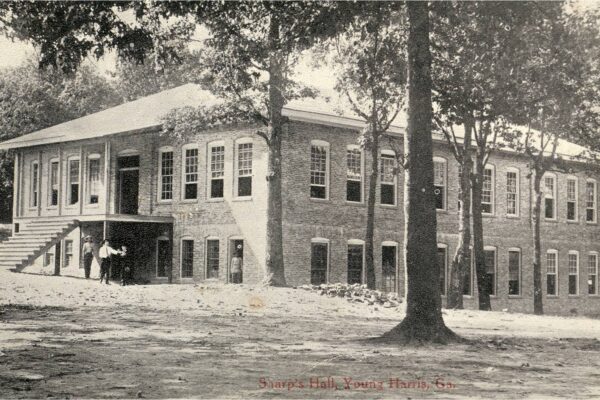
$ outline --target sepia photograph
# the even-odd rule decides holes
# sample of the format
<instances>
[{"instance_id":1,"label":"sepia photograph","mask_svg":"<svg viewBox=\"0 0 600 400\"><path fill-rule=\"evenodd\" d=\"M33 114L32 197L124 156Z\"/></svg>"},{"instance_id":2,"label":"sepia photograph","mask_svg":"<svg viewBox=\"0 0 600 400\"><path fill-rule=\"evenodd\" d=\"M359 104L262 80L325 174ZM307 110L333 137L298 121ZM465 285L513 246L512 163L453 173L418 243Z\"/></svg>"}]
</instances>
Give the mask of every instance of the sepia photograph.
<instances>
[{"instance_id":1,"label":"sepia photograph","mask_svg":"<svg viewBox=\"0 0 600 400\"><path fill-rule=\"evenodd\" d=\"M540 1L250 1L203 0L193 1L22 1L0 1L0 399L600 399L600 193L600 0Z\"/></svg>"}]
</instances>

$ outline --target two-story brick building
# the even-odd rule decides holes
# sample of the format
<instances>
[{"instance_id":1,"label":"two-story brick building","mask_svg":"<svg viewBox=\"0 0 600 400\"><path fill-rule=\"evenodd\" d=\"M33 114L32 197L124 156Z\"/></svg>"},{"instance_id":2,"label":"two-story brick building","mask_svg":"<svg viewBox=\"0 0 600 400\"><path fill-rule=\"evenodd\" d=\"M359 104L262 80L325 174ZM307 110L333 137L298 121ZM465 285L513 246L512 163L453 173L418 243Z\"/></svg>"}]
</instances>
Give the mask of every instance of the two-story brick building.
<instances>
[{"instance_id":1,"label":"two-story brick building","mask_svg":"<svg viewBox=\"0 0 600 400\"><path fill-rule=\"evenodd\" d=\"M14 236L0 246L0 266L50 273L59 265L64 273L82 274L79 257L82 236L91 235L96 243L108 236L114 245L127 245L134 254L137 280L184 283L209 279L230 280L229 261L237 250L243 254L243 282L256 283L262 280L265 260L267 146L251 126L229 126L202 131L178 141L161 134L161 116L173 108L215 103L214 97L192 85L186 85L1 143L0 148L15 151ZM336 114L326 102L293 102L283 110L288 119L282 145L284 254L287 284L338 282L361 283L364 279L364 237L370 159L356 144L358 131L364 126L358 118ZM572 162L572 174L550 173L544 179L546 194L542 230L545 309L557 313L597 313L600 306L598 291L598 198L596 177L582 163ZM494 153L487 168L484 195L486 257L493 284L492 308L531 312L533 287L531 231L530 221L532 190L525 158L507 151ZM393 126L382 146L376 210L375 251L377 286L382 290L404 293L403 236L403 173L396 168L396 153L402 150L403 126ZM436 138L434 153L438 217L438 254L443 272L440 281L443 293L446 289L448 264L456 248L458 225L458 166L442 138ZM472 272L465 290L465 304L475 306L476 286ZM563 142L559 150L567 156L577 154L583 149Z\"/></svg>"}]
</instances>

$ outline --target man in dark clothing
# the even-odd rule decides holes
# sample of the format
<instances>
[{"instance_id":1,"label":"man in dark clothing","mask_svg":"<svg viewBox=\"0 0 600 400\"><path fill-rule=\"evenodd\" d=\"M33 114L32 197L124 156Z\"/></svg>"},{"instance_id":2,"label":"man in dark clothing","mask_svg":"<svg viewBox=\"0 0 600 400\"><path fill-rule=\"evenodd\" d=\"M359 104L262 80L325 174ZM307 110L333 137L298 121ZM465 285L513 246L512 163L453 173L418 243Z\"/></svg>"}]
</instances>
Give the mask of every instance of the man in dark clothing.
<instances>
[{"instance_id":1,"label":"man in dark clothing","mask_svg":"<svg viewBox=\"0 0 600 400\"><path fill-rule=\"evenodd\" d=\"M133 266L131 262L131 257L128 253L128 250L126 246L122 246L122 250L120 263L121 269L121 282L122 286L129 285L133 284Z\"/></svg>"},{"instance_id":2,"label":"man in dark clothing","mask_svg":"<svg viewBox=\"0 0 600 400\"><path fill-rule=\"evenodd\" d=\"M87 279L89 279L91 270L91 265L94 257L93 252L93 239L89 235L84 238L85 241L83 247L83 258L85 277Z\"/></svg>"}]
</instances>

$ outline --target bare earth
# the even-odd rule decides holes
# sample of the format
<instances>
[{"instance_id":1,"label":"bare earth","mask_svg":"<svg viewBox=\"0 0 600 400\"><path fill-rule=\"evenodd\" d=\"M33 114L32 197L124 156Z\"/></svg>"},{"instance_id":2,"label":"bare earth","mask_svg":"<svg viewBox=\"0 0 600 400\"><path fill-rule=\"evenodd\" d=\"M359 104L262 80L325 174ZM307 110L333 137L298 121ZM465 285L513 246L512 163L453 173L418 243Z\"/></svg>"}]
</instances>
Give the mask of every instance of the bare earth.
<instances>
[{"instance_id":1,"label":"bare earth","mask_svg":"<svg viewBox=\"0 0 600 400\"><path fill-rule=\"evenodd\" d=\"M497 312L445 311L445 320L454 331L473 342L466 344L446 346L402 347L391 344L373 344L364 339L382 334L400 321L403 311L352 303L340 298L327 298L308 291L214 284L137 286L123 287L74 278L37 276L0 271L0 398L366 398L600 398L600 320L580 318L542 317Z\"/></svg>"}]
</instances>

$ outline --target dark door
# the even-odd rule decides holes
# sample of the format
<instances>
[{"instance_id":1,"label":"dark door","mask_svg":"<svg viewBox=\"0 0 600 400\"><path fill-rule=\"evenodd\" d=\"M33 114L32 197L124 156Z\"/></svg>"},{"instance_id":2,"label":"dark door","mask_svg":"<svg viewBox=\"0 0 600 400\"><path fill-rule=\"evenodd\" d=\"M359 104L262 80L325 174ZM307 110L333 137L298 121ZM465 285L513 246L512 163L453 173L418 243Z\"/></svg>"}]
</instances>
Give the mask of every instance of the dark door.
<instances>
[{"instance_id":1,"label":"dark door","mask_svg":"<svg viewBox=\"0 0 600 400\"><path fill-rule=\"evenodd\" d=\"M119 178L120 188L120 195L119 199L120 201L119 214L132 214L134 215L138 213L139 178L139 170L135 169L130 170L123 170L119 171L120 179Z\"/></svg>"},{"instance_id":2,"label":"dark door","mask_svg":"<svg viewBox=\"0 0 600 400\"><path fill-rule=\"evenodd\" d=\"M158 240L157 249L157 277L167 277L168 272L170 269L170 263L171 259L170 252L170 240Z\"/></svg>"},{"instance_id":3,"label":"dark door","mask_svg":"<svg viewBox=\"0 0 600 400\"><path fill-rule=\"evenodd\" d=\"M244 241L240 239L235 239L237 240L231 240L230 243L231 248L230 250L231 258L232 258L237 255L237 256L241 258L242 262L241 263L241 267L242 271L240 283L244 282L243 281L244 267ZM231 263L230 266L231 268Z\"/></svg>"},{"instance_id":4,"label":"dark door","mask_svg":"<svg viewBox=\"0 0 600 400\"><path fill-rule=\"evenodd\" d=\"M352 244L348 246L348 259L347 263L348 273L348 284L362 284L363 262L363 245L356 245Z\"/></svg>"}]
</instances>

